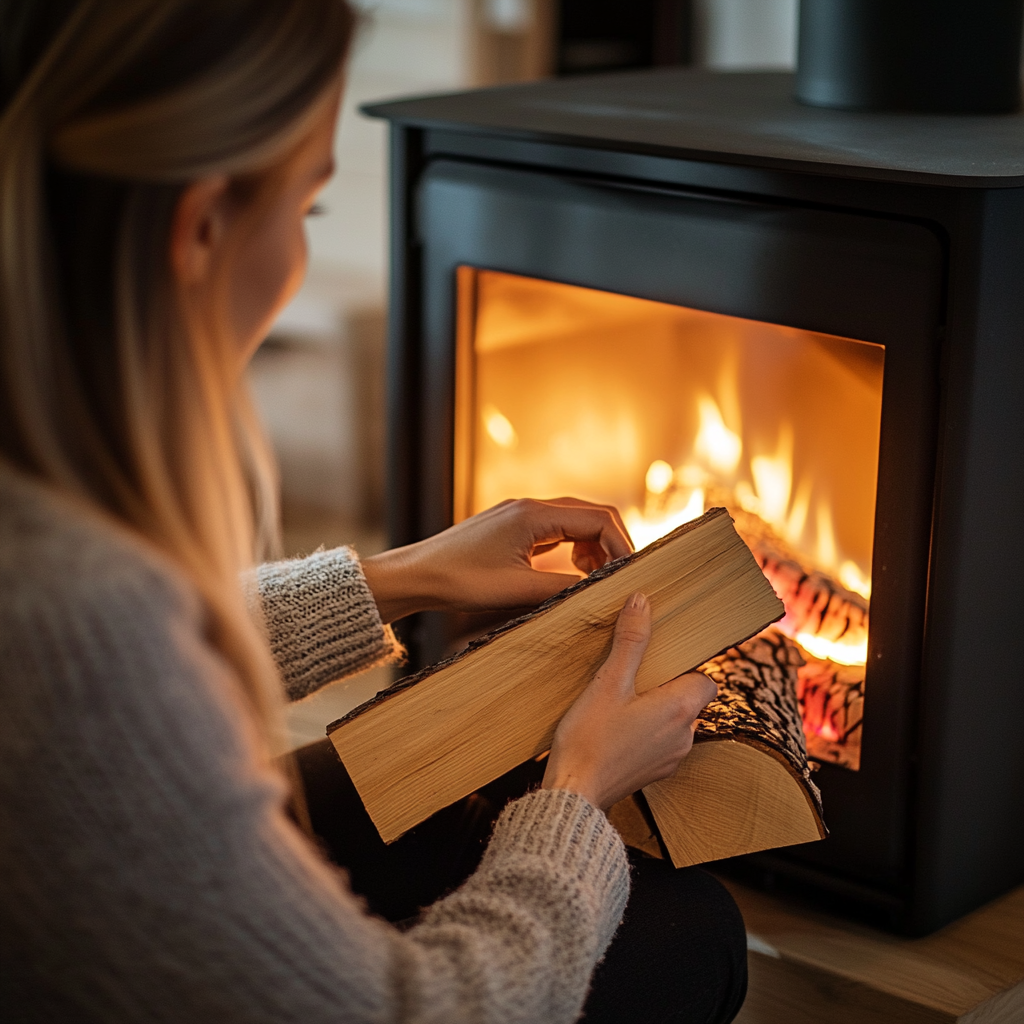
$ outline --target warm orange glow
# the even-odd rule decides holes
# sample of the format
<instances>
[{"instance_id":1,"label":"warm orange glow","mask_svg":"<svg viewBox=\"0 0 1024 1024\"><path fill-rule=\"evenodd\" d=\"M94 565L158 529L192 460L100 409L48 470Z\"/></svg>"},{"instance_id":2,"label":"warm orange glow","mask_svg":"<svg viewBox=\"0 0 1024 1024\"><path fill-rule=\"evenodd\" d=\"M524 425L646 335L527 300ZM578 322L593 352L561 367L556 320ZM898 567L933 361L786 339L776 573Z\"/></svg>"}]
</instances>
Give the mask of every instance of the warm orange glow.
<instances>
[{"instance_id":1,"label":"warm orange glow","mask_svg":"<svg viewBox=\"0 0 1024 1024\"><path fill-rule=\"evenodd\" d=\"M486 405L482 413L484 426L491 439L502 448L509 449L515 447L517 440L516 432L511 422L494 405Z\"/></svg>"},{"instance_id":2,"label":"warm orange glow","mask_svg":"<svg viewBox=\"0 0 1024 1024\"><path fill-rule=\"evenodd\" d=\"M823 637L808 633L798 633L795 638L796 642L816 658L832 661L837 664L848 666L865 665L867 658L867 639L854 643L844 643L840 641L829 641Z\"/></svg>"},{"instance_id":3,"label":"warm orange glow","mask_svg":"<svg viewBox=\"0 0 1024 1024\"><path fill-rule=\"evenodd\" d=\"M828 719L823 719L814 729L815 734L828 741L834 742L839 738L837 732Z\"/></svg>"},{"instance_id":4,"label":"warm orange glow","mask_svg":"<svg viewBox=\"0 0 1024 1024\"><path fill-rule=\"evenodd\" d=\"M850 560L846 560L840 566L838 572L838 578L845 587L867 599L871 597L871 583L870 576L864 574L858 565Z\"/></svg>"},{"instance_id":5,"label":"warm orange glow","mask_svg":"<svg viewBox=\"0 0 1024 1024\"><path fill-rule=\"evenodd\" d=\"M643 547L717 504L744 512L800 571L823 573L855 602L869 599L884 352L880 346L608 293L488 271L460 268L456 368L456 515L459 519L511 497L572 495L618 506L636 547ZM866 613L860 605L861 625L844 638L831 623L816 634L796 612L782 624L807 653L862 685L867 643ZM824 716L807 727L827 743L846 742ZM569 566L567 551L541 555L545 567ZM828 756L855 766L857 757Z\"/></svg>"},{"instance_id":6,"label":"warm orange glow","mask_svg":"<svg viewBox=\"0 0 1024 1024\"><path fill-rule=\"evenodd\" d=\"M623 516L626 527L637 550L644 547L685 523L697 518L705 511L705 497L703 489L697 488L692 491L688 500L682 507L675 511L662 514L646 515L633 506L627 509Z\"/></svg>"},{"instance_id":7,"label":"warm orange glow","mask_svg":"<svg viewBox=\"0 0 1024 1024\"><path fill-rule=\"evenodd\" d=\"M781 530L785 528L792 486L792 452L793 446L792 431L787 422L780 430L779 442L774 455L759 455L751 459L750 468L754 483L755 499L752 507L747 509L757 514L766 522Z\"/></svg>"},{"instance_id":8,"label":"warm orange glow","mask_svg":"<svg viewBox=\"0 0 1024 1024\"><path fill-rule=\"evenodd\" d=\"M663 460L655 460L648 468L645 478L646 490L653 495L660 495L667 491L675 476L673 468Z\"/></svg>"},{"instance_id":9,"label":"warm orange glow","mask_svg":"<svg viewBox=\"0 0 1024 1024\"><path fill-rule=\"evenodd\" d=\"M705 484L717 484L719 501L724 488L732 503L772 526L784 539L799 549L807 538L807 522L812 486L806 478L792 494L794 432L788 422L782 425L774 454L752 456L748 466L753 483L742 477L729 489L726 483L739 467L743 440L726 427L716 402L705 394L697 399L700 425L689 460L675 469L663 459L652 461L645 475L646 498L643 511L632 505L623 516L636 548L641 548L706 511ZM830 503L820 496L816 508L813 561L816 567L833 573L844 587L864 597L870 597L870 575L851 559L839 560ZM817 637L814 655L846 665L865 664L866 654L859 653L864 645L834 646L836 657L828 654L829 642Z\"/></svg>"},{"instance_id":10,"label":"warm orange glow","mask_svg":"<svg viewBox=\"0 0 1024 1024\"><path fill-rule=\"evenodd\" d=\"M741 438L726 426L716 401L707 395L700 395L697 400L700 425L693 447L694 456L715 472L722 475L728 475L734 472L739 462L743 447Z\"/></svg>"},{"instance_id":11,"label":"warm orange glow","mask_svg":"<svg viewBox=\"0 0 1024 1024\"><path fill-rule=\"evenodd\" d=\"M820 499L817 508L817 527L816 560L819 567L831 570L837 568L837 553L832 518L831 509L827 501Z\"/></svg>"}]
</instances>

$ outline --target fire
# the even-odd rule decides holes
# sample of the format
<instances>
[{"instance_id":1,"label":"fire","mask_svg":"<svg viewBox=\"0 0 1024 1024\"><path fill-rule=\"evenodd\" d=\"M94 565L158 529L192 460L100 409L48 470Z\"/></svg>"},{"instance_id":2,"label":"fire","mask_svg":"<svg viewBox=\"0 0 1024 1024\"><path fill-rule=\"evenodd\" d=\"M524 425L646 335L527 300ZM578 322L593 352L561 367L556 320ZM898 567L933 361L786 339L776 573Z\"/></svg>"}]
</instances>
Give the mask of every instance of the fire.
<instances>
[{"instance_id":1,"label":"fire","mask_svg":"<svg viewBox=\"0 0 1024 1024\"><path fill-rule=\"evenodd\" d=\"M805 709L808 737L818 736L818 756L851 765L857 716L845 699L859 686L856 709L863 704L863 693L884 362L883 346L611 293L460 266L456 347L453 506L458 520L511 497L573 495L619 507L635 544L642 548L716 504L728 506L788 608L779 627L804 650L805 691L824 702L817 718ZM557 570L571 572L569 552L556 548L539 559L563 558ZM783 561L768 565L770 551Z\"/></svg>"},{"instance_id":2,"label":"fire","mask_svg":"<svg viewBox=\"0 0 1024 1024\"><path fill-rule=\"evenodd\" d=\"M813 484L804 478L793 491L794 432L788 421L781 425L774 453L751 455L747 474L741 473L744 440L726 425L718 405L707 393L697 398L699 428L691 447L691 456L676 468L663 458L652 461L646 472L644 509L629 507L624 518L635 545L641 548L705 512L707 489L712 486L731 494L735 505L759 517L821 570L832 573L844 587L866 598L871 596L870 574L852 559L841 557L835 534L831 506L826 496L819 495L815 504L813 543L808 530ZM836 651L839 656L820 655L841 664L864 664L858 647Z\"/></svg>"},{"instance_id":3,"label":"fire","mask_svg":"<svg viewBox=\"0 0 1024 1024\"><path fill-rule=\"evenodd\" d=\"M830 506L826 502L819 500L817 511L817 537L816 554L818 565L827 568L834 568L838 561Z\"/></svg>"},{"instance_id":4,"label":"fire","mask_svg":"<svg viewBox=\"0 0 1024 1024\"><path fill-rule=\"evenodd\" d=\"M486 405L482 413L485 430L492 440L501 447L507 449L514 448L518 441L518 436L510 420L493 405Z\"/></svg>"},{"instance_id":5,"label":"fire","mask_svg":"<svg viewBox=\"0 0 1024 1024\"><path fill-rule=\"evenodd\" d=\"M834 742L839 739L839 735L834 727L828 719L824 719L809 730L828 741ZM806 731L809 728L806 720L804 724Z\"/></svg>"},{"instance_id":6,"label":"fire","mask_svg":"<svg viewBox=\"0 0 1024 1024\"><path fill-rule=\"evenodd\" d=\"M646 490L653 495L660 495L667 491L673 481L675 473L670 464L662 460L655 460L648 468L645 478Z\"/></svg>"},{"instance_id":7,"label":"fire","mask_svg":"<svg viewBox=\"0 0 1024 1024\"><path fill-rule=\"evenodd\" d=\"M686 504L677 511L654 517L646 516L633 506L624 513L624 522L634 544L639 550L685 523L697 518L705 512L705 495L703 489L697 488L692 491Z\"/></svg>"},{"instance_id":8,"label":"fire","mask_svg":"<svg viewBox=\"0 0 1024 1024\"><path fill-rule=\"evenodd\" d=\"M705 512L705 484L722 477L729 478L735 471L742 455L743 445L741 437L727 426L717 403L708 394L700 394L697 400L699 428L692 446L692 458L677 468L661 458L649 464L645 477L646 497L644 511L632 506L625 512L624 520L636 547L643 547Z\"/></svg>"},{"instance_id":9,"label":"fire","mask_svg":"<svg viewBox=\"0 0 1024 1024\"><path fill-rule=\"evenodd\" d=\"M865 598L870 600L871 592L871 581L870 576L866 576L857 564L851 560L846 560L839 566L838 577L843 586Z\"/></svg>"},{"instance_id":10,"label":"fire","mask_svg":"<svg viewBox=\"0 0 1024 1024\"><path fill-rule=\"evenodd\" d=\"M822 660L828 660L840 665L853 666L865 665L867 660L867 639L854 643L845 643L841 641L830 641L818 635L803 632L797 634L795 638L796 642L813 656Z\"/></svg>"},{"instance_id":11,"label":"fire","mask_svg":"<svg viewBox=\"0 0 1024 1024\"><path fill-rule=\"evenodd\" d=\"M643 509L633 506L627 510L623 518L636 547L641 548L705 512L708 487L716 487L719 502L723 491L743 510L756 515L822 571L829 572L847 589L866 598L870 597L870 575L853 560L841 557L836 539L831 506L826 496L819 494L814 505L813 538L808 525L813 486L806 478L793 490L794 431L788 422L781 424L774 453L751 455L747 473L742 472L743 439L727 427L717 403L705 393L697 399L699 426L689 458L677 467L662 458L651 462L645 474L645 500ZM803 631L793 638L813 657L845 666L864 666L867 656L866 637L854 641L832 640Z\"/></svg>"},{"instance_id":12,"label":"fire","mask_svg":"<svg viewBox=\"0 0 1024 1024\"><path fill-rule=\"evenodd\" d=\"M790 502L792 483L792 431L786 424L781 431L777 450L774 456L763 455L753 457L750 461L750 469L754 486L753 501L748 496L748 502L752 507L745 509L756 514L773 526L784 529Z\"/></svg>"},{"instance_id":13,"label":"fire","mask_svg":"<svg viewBox=\"0 0 1024 1024\"><path fill-rule=\"evenodd\" d=\"M694 457L720 475L730 475L735 471L742 454L743 447L741 438L726 426L718 406L712 398L705 394L698 397L698 407L700 426L693 448Z\"/></svg>"}]
</instances>

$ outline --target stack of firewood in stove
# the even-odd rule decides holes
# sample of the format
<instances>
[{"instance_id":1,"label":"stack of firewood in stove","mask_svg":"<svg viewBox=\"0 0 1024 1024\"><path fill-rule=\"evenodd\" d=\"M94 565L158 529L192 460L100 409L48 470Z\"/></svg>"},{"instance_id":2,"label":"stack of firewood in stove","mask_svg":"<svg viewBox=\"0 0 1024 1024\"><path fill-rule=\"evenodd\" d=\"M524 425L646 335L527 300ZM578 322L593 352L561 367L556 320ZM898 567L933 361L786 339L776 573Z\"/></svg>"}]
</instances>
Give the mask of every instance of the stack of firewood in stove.
<instances>
[{"instance_id":1,"label":"stack of firewood in stove","mask_svg":"<svg viewBox=\"0 0 1024 1024\"><path fill-rule=\"evenodd\" d=\"M786 616L770 629L785 637L803 662L797 673L797 692L802 711L808 754L818 760L836 763L855 770L859 769L863 710L866 649L869 624L868 601L819 569L811 568L762 520L752 513L729 507L738 530L786 608Z\"/></svg>"}]
</instances>

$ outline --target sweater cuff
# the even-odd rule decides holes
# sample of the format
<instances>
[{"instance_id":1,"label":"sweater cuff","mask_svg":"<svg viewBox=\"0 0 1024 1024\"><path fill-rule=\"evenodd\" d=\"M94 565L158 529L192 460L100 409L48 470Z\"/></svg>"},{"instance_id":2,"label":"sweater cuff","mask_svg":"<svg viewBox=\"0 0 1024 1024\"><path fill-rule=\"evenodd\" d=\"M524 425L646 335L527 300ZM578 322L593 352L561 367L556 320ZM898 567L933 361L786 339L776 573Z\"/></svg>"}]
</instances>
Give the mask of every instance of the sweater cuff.
<instances>
[{"instance_id":1,"label":"sweater cuff","mask_svg":"<svg viewBox=\"0 0 1024 1024\"><path fill-rule=\"evenodd\" d=\"M389 626L384 626L355 551L343 547L315 553L305 558L265 564L257 568L256 575L263 621L273 654L282 675L289 698L295 701L336 680L379 665L400 662L405 652Z\"/></svg>"},{"instance_id":2,"label":"sweater cuff","mask_svg":"<svg viewBox=\"0 0 1024 1024\"><path fill-rule=\"evenodd\" d=\"M571 791L539 789L509 804L498 819L481 866L486 867L509 855L523 854L553 862L577 881L583 891L593 896L595 915L599 923L600 948L604 948L611 939L621 919L629 893L629 867L625 847L619 834L603 813L582 796Z\"/></svg>"}]
</instances>

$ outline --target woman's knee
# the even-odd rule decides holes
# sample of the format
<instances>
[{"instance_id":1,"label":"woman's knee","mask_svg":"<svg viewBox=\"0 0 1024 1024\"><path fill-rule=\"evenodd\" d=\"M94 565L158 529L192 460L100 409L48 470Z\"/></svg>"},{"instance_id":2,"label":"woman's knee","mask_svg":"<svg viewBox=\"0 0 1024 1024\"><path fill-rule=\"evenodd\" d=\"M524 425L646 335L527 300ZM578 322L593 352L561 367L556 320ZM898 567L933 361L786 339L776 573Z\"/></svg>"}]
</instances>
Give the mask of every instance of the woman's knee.
<instances>
[{"instance_id":1,"label":"woman's knee","mask_svg":"<svg viewBox=\"0 0 1024 1024\"><path fill-rule=\"evenodd\" d=\"M673 869L670 864L633 854L633 888L622 926L596 973L584 1020L589 1024L630 1020L684 1024L726 1024L734 1018L743 1004L747 983L746 938L742 917L729 892L712 876L699 868Z\"/></svg>"}]
</instances>

